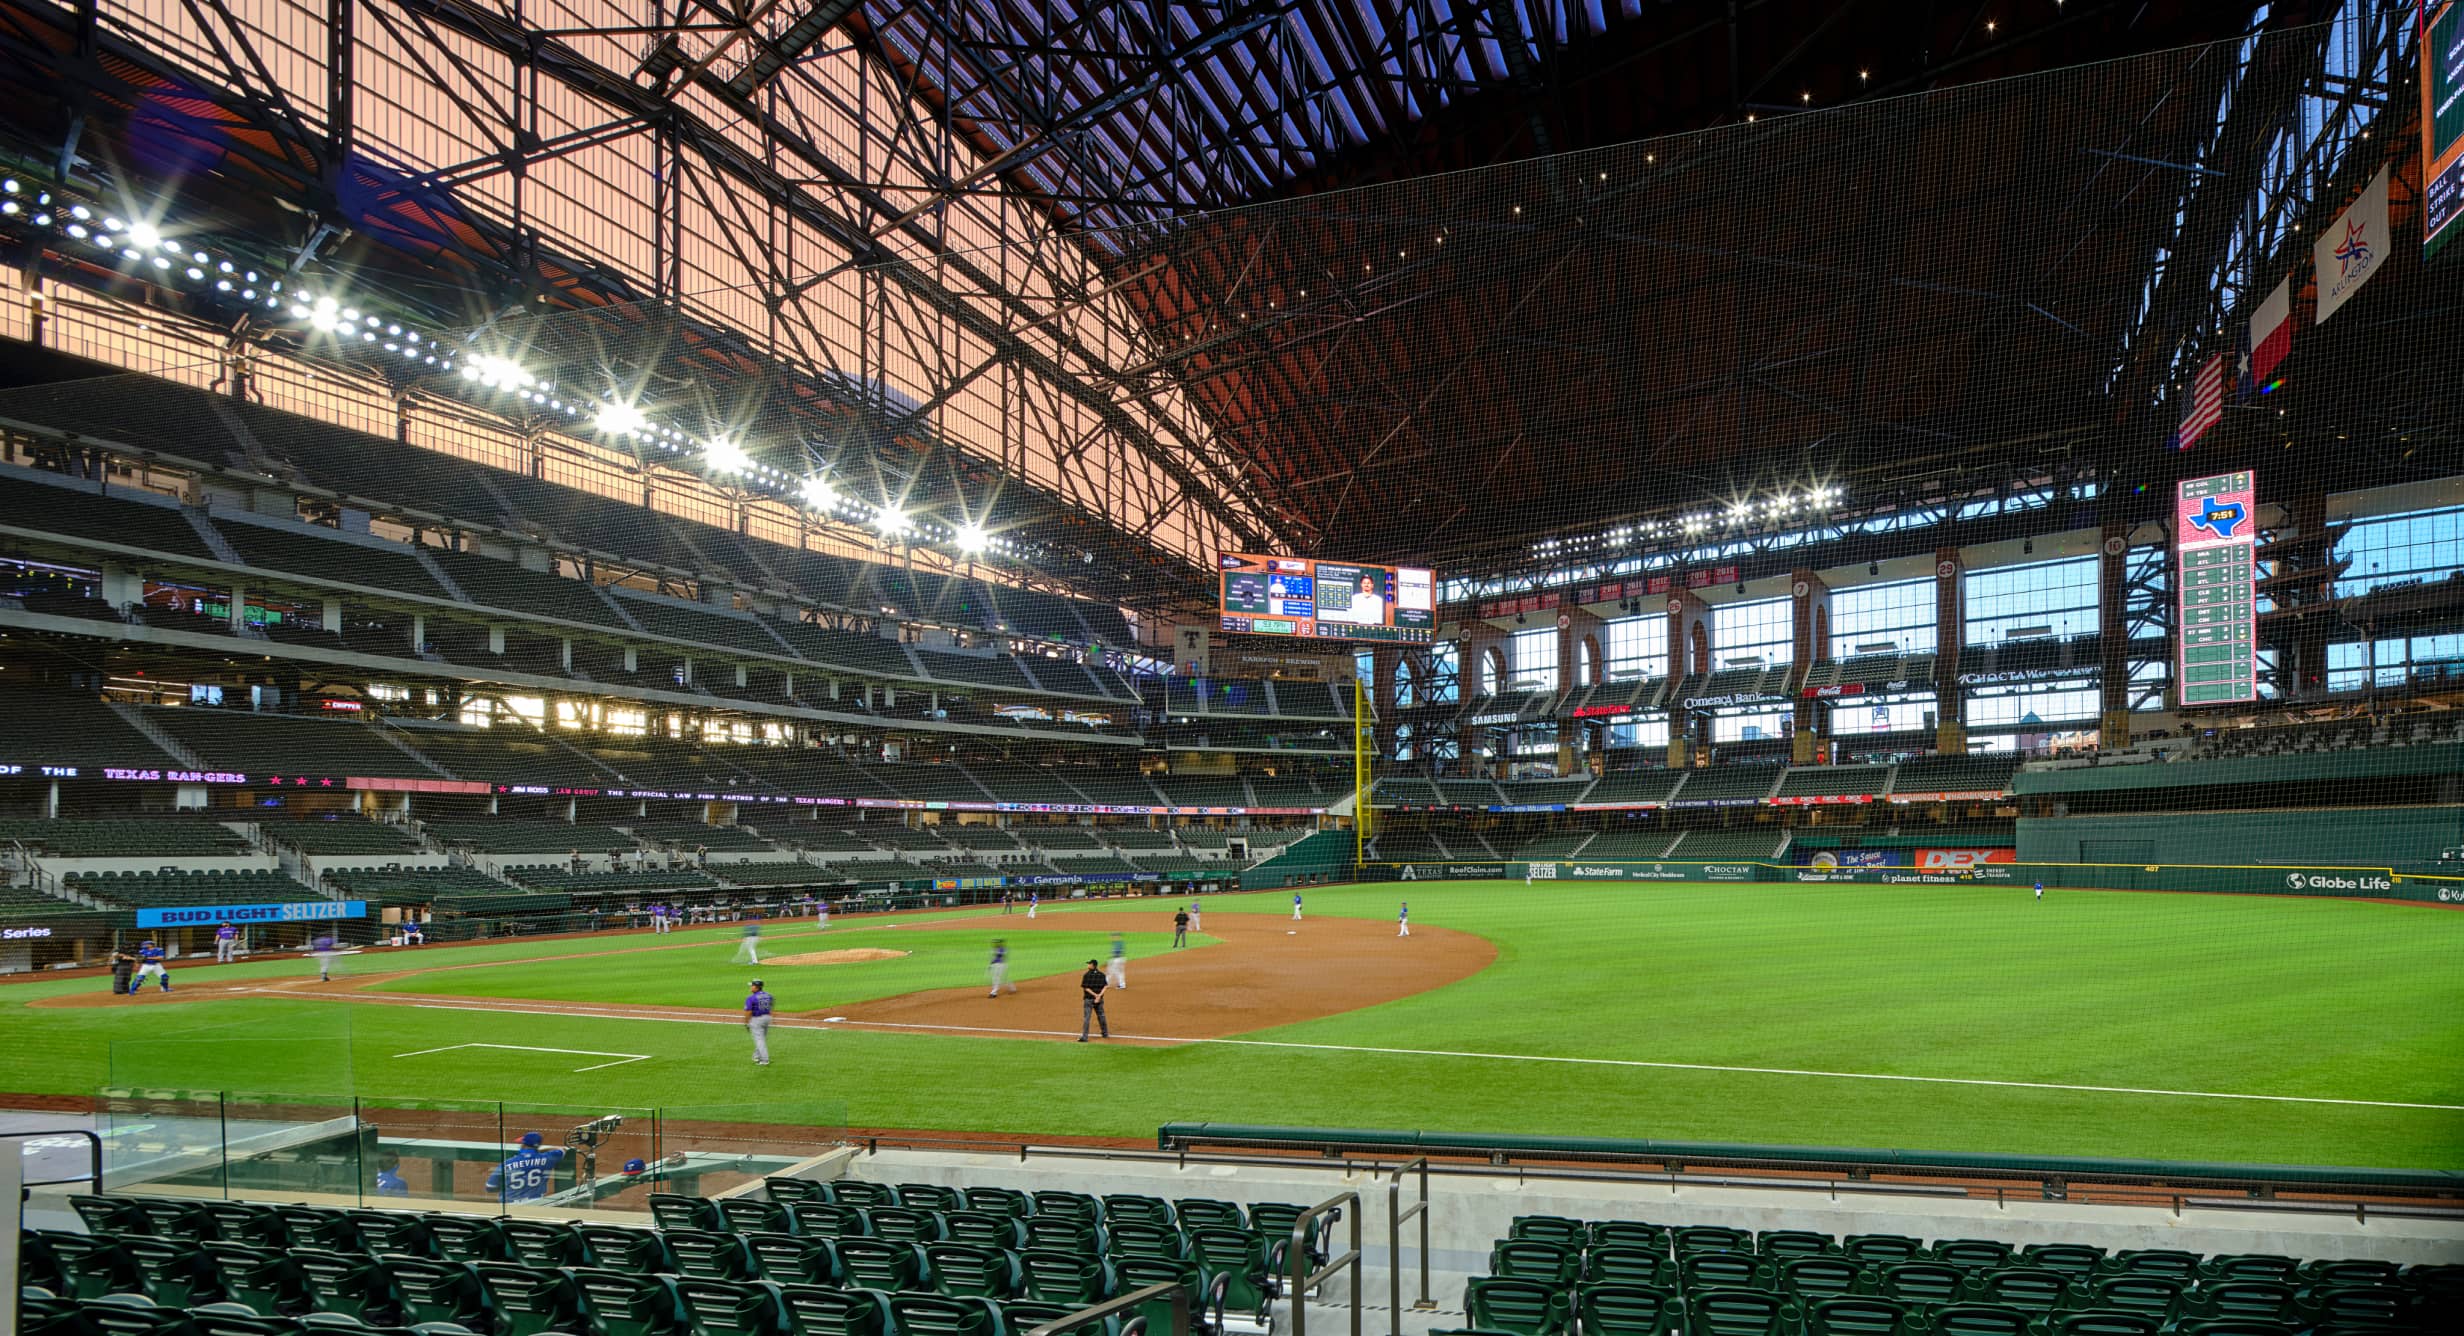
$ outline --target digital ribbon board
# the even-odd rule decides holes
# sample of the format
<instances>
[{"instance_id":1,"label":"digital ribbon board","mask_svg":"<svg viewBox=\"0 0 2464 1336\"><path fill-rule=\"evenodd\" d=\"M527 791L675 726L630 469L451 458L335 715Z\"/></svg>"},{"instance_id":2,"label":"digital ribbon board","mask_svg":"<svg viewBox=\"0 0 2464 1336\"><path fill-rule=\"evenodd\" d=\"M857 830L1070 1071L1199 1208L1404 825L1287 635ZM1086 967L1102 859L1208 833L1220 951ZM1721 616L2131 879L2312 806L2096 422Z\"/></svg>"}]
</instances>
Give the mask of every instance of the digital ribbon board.
<instances>
[{"instance_id":1,"label":"digital ribbon board","mask_svg":"<svg viewBox=\"0 0 2464 1336\"><path fill-rule=\"evenodd\" d=\"M2257 697L2255 476L2247 470L2178 482L2174 537L2178 558L2177 687L2180 706L2249 702Z\"/></svg>"}]
</instances>

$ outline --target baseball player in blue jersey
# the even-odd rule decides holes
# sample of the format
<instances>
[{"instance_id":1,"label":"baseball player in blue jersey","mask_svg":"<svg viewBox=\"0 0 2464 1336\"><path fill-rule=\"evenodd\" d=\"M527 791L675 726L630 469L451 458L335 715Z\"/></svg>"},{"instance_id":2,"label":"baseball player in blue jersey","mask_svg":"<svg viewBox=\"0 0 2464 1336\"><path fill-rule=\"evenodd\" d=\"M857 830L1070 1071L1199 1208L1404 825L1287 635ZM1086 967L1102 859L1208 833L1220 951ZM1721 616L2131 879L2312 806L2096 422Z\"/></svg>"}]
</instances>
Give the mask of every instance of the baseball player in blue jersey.
<instances>
[{"instance_id":1,"label":"baseball player in blue jersey","mask_svg":"<svg viewBox=\"0 0 2464 1336\"><path fill-rule=\"evenodd\" d=\"M1106 968L1107 978L1112 986L1122 990L1126 990L1126 948L1123 936L1115 932L1112 936L1109 962Z\"/></svg>"},{"instance_id":2,"label":"baseball player in blue jersey","mask_svg":"<svg viewBox=\"0 0 2464 1336\"><path fill-rule=\"evenodd\" d=\"M761 929L759 919L748 919L744 924L735 963L746 963L759 964L758 952Z\"/></svg>"},{"instance_id":3,"label":"baseball player in blue jersey","mask_svg":"<svg viewBox=\"0 0 2464 1336\"><path fill-rule=\"evenodd\" d=\"M2044 892L2043 884L2040 879L2034 885L2034 898L2037 902L2041 902Z\"/></svg>"},{"instance_id":4,"label":"baseball player in blue jersey","mask_svg":"<svg viewBox=\"0 0 2464 1336\"><path fill-rule=\"evenodd\" d=\"M1191 931L1202 931L1202 911L1200 901L1193 899L1189 906L1189 924Z\"/></svg>"},{"instance_id":5,"label":"baseball player in blue jersey","mask_svg":"<svg viewBox=\"0 0 2464 1336\"><path fill-rule=\"evenodd\" d=\"M1013 993L1018 990L1008 980L1007 949L1005 939L995 939L992 944L992 952L989 964L989 989L988 996L997 997L1004 988Z\"/></svg>"},{"instance_id":6,"label":"baseball player in blue jersey","mask_svg":"<svg viewBox=\"0 0 2464 1336\"><path fill-rule=\"evenodd\" d=\"M1303 899L1301 893L1296 891L1293 897L1293 910L1292 917L1294 921L1303 921Z\"/></svg>"},{"instance_id":7,"label":"baseball player in blue jersey","mask_svg":"<svg viewBox=\"0 0 2464 1336\"><path fill-rule=\"evenodd\" d=\"M400 1175L400 1159L398 1155L389 1153L380 1158L374 1186L375 1195L401 1197L409 1195L407 1185Z\"/></svg>"},{"instance_id":8,"label":"baseball player in blue jersey","mask_svg":"<svg viewBox=\"0 0 2464 1336\"><path fill-rule=\"evenodd\" d=\"M746 1027L753 1041L755 1065L769 1065L770 1061L767 1040L774 1009L774 998L765 990L762 979L753 979L750 984L750 991L743 1005Z\"/></svg>"},{"instance_id":9,"label":"baseball player in blue jersey","mask_svg":"<svg viewBox=\"0 0 2464 1336\"><path fill-rule=\"evenodd\" d=\"M1410 936L1408 902L1399 902L1398 923L1398 937L1406 937Z\"/></svg>"},{"instance_id":10,"label":"baseball player in blue jersey","mask_svg":"<svg viewBox=\"0 0 2464 1336\"><path fill-rule=\"evenodd\" d=\"M1029 897L1026 917L1032 920L1037 916L1037 911L1040 904L1040 892L1031 891Z\"/></svg>"},{"instance_id":11,"label":"baseball player in blue jersey","mask_svg":"<svg viewBox=\"0 0 2464 1336\"><path fill-rule=\"evenodd\" d=\"M218 925L215 932L216 963L231 963L235 958L238 936L238 931L236 927L226 922Z\"/></svg>"},{"instance_id":12,"label":"baseball player in blue jersey","mask_svg":"<svg viewBox=\"0 0 2464 1336\"><path fill-rule=\"evenodd\" d=\"M560 1148L542 1148L542 1138L538 1132L526 1132L520 1139L518 1152L504 1160L486 1179L484 1186L487 1191L498 1194L503 1203L537 1201L546 1195L552 1170L563 1160L567 1152Z\"/></svg>"},{"instance_id":13,"label":"baseball player in blue jersey","mask_svg":"<svg viewBox=\"0 0 2464 1336\"><path fill-rule=\"evenodd\" d=\"M162 992L172 991L168 976L165 950L157 943L149 938L141 944L138 950L139 967L131 987L131 995L141 990L144 981L150 976L156 979Z\"/></svg>"}]
</instances>

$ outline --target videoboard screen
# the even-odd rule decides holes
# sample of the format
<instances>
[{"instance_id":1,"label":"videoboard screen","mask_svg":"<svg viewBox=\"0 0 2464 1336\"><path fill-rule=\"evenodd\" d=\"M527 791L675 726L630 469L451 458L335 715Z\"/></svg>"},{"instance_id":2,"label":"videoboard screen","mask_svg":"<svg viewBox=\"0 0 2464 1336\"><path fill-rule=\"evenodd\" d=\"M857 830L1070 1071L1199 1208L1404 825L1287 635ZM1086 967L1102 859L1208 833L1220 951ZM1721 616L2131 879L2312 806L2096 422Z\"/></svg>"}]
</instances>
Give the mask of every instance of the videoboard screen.
<instances>
[{"instance_id":1,"label":"videoboard screen","mask_svg":"<svg viewBox=\"0 0 2464 1336\"><path fill-rule=\"evenodd\" d=\"M2178 703L2185 706L2249 701L2257 698L2255 552L2255 482L2253 472L2245 471L2178 482L2175 539L2179 564Z\"/></svg>"},{"instance_id":2,"label":"videoboard screen","mask_svg":"<svg viewBox=\"0 0 2464 1336\"><path fill-rule=\"evenodd\" d=\"M1227 632L1372 641L1425 643L1433 637L1435 585L1431 570L1245 554L1224 554L1219 558L1221 629Z\"/></svg>"},{"instance_id":3,"label":"videoboard screen","mask_svg":"<svg viewBox=\"0 0 2464 1336\"><path fill-rule=\"evenodd\" d=\"M2435 255L2454 233L2464 232L2464 148L2464 0L2432 0L2421 9L2422 29L2420 34L2425 218L2425 254Z\"/></svg>"}]
</instances>

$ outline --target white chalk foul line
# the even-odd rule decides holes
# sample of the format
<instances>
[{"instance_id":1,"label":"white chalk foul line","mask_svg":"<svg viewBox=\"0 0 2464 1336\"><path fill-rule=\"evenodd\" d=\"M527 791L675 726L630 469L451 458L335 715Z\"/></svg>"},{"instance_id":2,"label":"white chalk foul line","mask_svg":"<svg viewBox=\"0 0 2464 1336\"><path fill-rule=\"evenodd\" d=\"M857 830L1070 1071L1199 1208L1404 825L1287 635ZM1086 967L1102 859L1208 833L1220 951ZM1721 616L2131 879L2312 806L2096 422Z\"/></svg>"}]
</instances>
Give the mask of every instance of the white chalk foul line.
<instances>
[{"instance_id":1,"label":"white chalk foul line","mask_svg":"<svg viewBox=\"0 0 2464 1336\"><path fill-rule=\"evenodd\" d=\"M477 1048L497 1050L615 1058L616 1060L571 1069L577 1074L649 1059L650 1055L634 1054L611 1051L587 1050L477 1042L471 1042L395 1054L396 1059Z\"/></svg>"},{"instance_id":2,"label":"white chalk foul line","mask_svg":"<svg viewBox=\"0 0 2464 1336\"><path fill-rule=\"evenodd\" d=\"M1198 1044L1486 1061L1543 1063L2019 1089L2334 1106L2464 1112L2464 1105L2088 1084L2006 1080L1642 1060L1221 1038L1198 1038L1115 1033L1112 1038L1180 1045ZM828 1028L833 1025L898 1030L1035 1037L1071 1037L1066 1030L865 1021L832 1017L827 1021L786 1021L787 1028ZM495 1012L502 1014L618 1019L731 1025L739 1022L599 1008L586 1011L530 1009L421 1003L413 1005L422 1009ZM285 997L334 1000L332 996L277 990L249 990Z\"/></svg>"}]
</instances>

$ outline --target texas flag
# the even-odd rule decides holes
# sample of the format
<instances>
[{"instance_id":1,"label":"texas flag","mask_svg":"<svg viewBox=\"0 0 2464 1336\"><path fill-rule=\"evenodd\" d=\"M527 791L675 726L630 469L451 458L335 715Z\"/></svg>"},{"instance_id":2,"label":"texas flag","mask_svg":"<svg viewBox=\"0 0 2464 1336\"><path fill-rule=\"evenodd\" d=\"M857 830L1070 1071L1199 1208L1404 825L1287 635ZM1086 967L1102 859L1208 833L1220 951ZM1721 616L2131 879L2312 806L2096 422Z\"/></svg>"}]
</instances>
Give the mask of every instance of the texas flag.
<instances>
[{"instance_id":1,"label":"texas flag","mask_svg":"<svg viewBox=\"0 0 2464 1336\"><path fill-rule=\"evenodd\" d=\"M2262 389L2267 385L2270 374L2289 352L2292 334L2290 281L2288 277L2260 304L2249 323L2247 381L2252 389Z\"/></svg>"}]
</instances>

